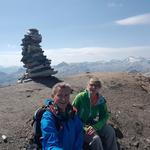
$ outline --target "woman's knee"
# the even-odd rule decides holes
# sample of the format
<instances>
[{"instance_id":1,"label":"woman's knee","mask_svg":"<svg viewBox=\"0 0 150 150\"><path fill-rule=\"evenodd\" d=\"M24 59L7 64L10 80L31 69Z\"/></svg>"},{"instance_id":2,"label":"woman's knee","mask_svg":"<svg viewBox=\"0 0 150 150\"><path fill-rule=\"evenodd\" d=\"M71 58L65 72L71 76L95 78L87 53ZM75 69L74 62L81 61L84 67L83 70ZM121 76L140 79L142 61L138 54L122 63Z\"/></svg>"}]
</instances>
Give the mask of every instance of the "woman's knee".
<instances>
[{"instance_id":1,"label":"woman's knee","mask_svg":"<svg viewBox=\"0 0 150 150\"><path fill-rule=\"evenodd\" d=\"M96 134L93 138L93 141L97 142L101 142L101 140L99 136L97 135Z\"/></svg>"},{"instance_id":2,"label":"woman's knee","mask_svg":"<svg viewBox=\"0 0 150 150\"><path fill-rule=\"evenodd\" d=\"M114 128L109 125L105 125L103 129L102 128L102 133L101 131L102 136L109 137L114 137L115 135L115 130L113 129Z\"/></svg>"},{"instance_id":3,"label":"woman's knee","mask_svg":"<svg viewBox=\"0 0 150 150\"><path fill-rule=\"evenodd\" d=\"M97 135L96 134L93 138L93 139L89 145L91 150L103 150L103 148L101 140L99 136Z\"/></svg>"},{"instance_id":4,"label":"woman's knee","mask_svg":"<svg viewBox=\"0 0 150 150\"><path fill-rule=\"evenodd\" d=\"M111 125L107 125L108 127L108 132L109 132L114 135L115 134L115 130L114 129Z\"/></svg>"},{"instance_id":5,"label":"woman's knee","mask_svg":"<svg viewBox=\"0 0 150 150\"><path fill-rule=\"evenodd\" d=\"M90 145L94 145L92 144L96 145L99 145L101 142L101 140L99 136L98 135L94 135L92 139L89 144Z\"/></svg>"}]
</instances>

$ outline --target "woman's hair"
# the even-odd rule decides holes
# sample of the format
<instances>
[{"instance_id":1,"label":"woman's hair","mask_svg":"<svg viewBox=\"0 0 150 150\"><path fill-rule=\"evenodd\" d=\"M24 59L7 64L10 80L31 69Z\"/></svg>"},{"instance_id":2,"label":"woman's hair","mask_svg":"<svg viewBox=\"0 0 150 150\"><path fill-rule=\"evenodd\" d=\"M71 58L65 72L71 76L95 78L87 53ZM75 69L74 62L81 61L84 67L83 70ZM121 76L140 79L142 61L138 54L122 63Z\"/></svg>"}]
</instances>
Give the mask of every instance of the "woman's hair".
<instances>
[{"instance_id":1,"label":"woman's hair","mask_svg":"<svg viewBox=\"0 0 150 150\"><path fill-rule=\"evenodd\" d=\"M53 86L51 94L51 97L54 98L54 97L58 91L58 90L63 89L71 90L70 91L71 94L73 91L73 90L69 84L64 82L60 82L62 83L58 83Z\"/></svg>"},{"instance_id":2,"label":"woman's hair","mask_svg":"<svg viewBox=\"0 0 150 150\"><path fill-rule=\"evenodd\" d=\"M94 77L92 78L90 78L89 82L88 80L88 84L94 84L96 86L100 88L102 87L102 83L101 82L98 78Z\"/></svg>"}]
</instances>

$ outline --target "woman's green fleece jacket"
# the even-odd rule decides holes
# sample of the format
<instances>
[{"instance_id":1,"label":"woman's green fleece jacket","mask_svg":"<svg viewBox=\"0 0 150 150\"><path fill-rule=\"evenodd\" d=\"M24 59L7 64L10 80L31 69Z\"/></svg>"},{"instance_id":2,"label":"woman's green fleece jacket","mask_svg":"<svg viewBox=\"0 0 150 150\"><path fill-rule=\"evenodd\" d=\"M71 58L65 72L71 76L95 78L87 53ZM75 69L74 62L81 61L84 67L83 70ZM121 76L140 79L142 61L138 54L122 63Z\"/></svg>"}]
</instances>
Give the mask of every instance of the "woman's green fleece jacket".
<instances>
[{"instance_id":1,"label":"woman's green fleece jacket","mask_svg":"<svg viewBox=\"0 0 150 150\"><path fill-rule=\"evenodd\" d=\"M100 96L99 100L97 101L96 105L92 106L90 101L89 94L87 90L84 90L84 91L78 94L73 101L73 105L78 111L79 116L81 120L82 120L85 125L85 128L87 124L88 125L90 125L97 131L101 129L106 123L109 117L109 115L106 104L106 101L103 96ZM86 128L84 129L86 130Z\"/></svg>"}]
</instances>

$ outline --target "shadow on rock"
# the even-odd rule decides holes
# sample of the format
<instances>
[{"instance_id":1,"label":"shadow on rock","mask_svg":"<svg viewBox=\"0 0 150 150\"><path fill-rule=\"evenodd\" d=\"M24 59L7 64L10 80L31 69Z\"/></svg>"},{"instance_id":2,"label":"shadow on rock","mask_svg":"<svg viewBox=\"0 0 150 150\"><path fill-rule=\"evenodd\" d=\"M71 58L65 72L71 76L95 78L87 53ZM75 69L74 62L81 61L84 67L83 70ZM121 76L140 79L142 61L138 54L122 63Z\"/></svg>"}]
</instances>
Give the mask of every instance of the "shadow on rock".
<instances>
[{"instance_id":1,"label":"shadow on rock","mask_svg":"<svg viewBox=\"0 0 150 150\"><path fill-rule=\"evenodd\" d=\"M55 77L51 76L47 77L44 77L32 78L33 81L44 85L50 88L52 88L55 84L59 82L63 82L63 81Z\"/></svg>"}]
</instances>

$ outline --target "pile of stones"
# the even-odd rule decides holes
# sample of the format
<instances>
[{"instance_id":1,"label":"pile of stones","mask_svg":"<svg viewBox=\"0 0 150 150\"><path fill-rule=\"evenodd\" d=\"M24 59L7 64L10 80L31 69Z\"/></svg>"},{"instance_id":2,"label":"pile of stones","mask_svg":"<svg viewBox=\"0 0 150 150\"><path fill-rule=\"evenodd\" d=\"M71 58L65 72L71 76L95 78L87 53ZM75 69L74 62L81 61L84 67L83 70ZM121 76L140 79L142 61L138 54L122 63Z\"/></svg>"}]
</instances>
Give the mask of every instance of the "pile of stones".
<instances>
[{"instance_id":1,"label":"pile of stones","mask_svg":"<svg viewBox=\"0 0 150 150\"><path fill-rule=\"evenodd\" d=\"M22 56L23 56L21 60L24 64L24 66L22 67L26 68L26 73L25 73L23 78L28 79L30 78L45 77L51 76L57 73L57 71L53 71L55 70L50 66L51 62L51 60L48 60L45 55L44 57L43 51L40 45L41 40L42 42L42 37L38 30L36 29L29 29L27 33L28 34L25 34L23 39L22 40L22 45L21 43L22 49Z\"/></svg>"}]
</instances>

